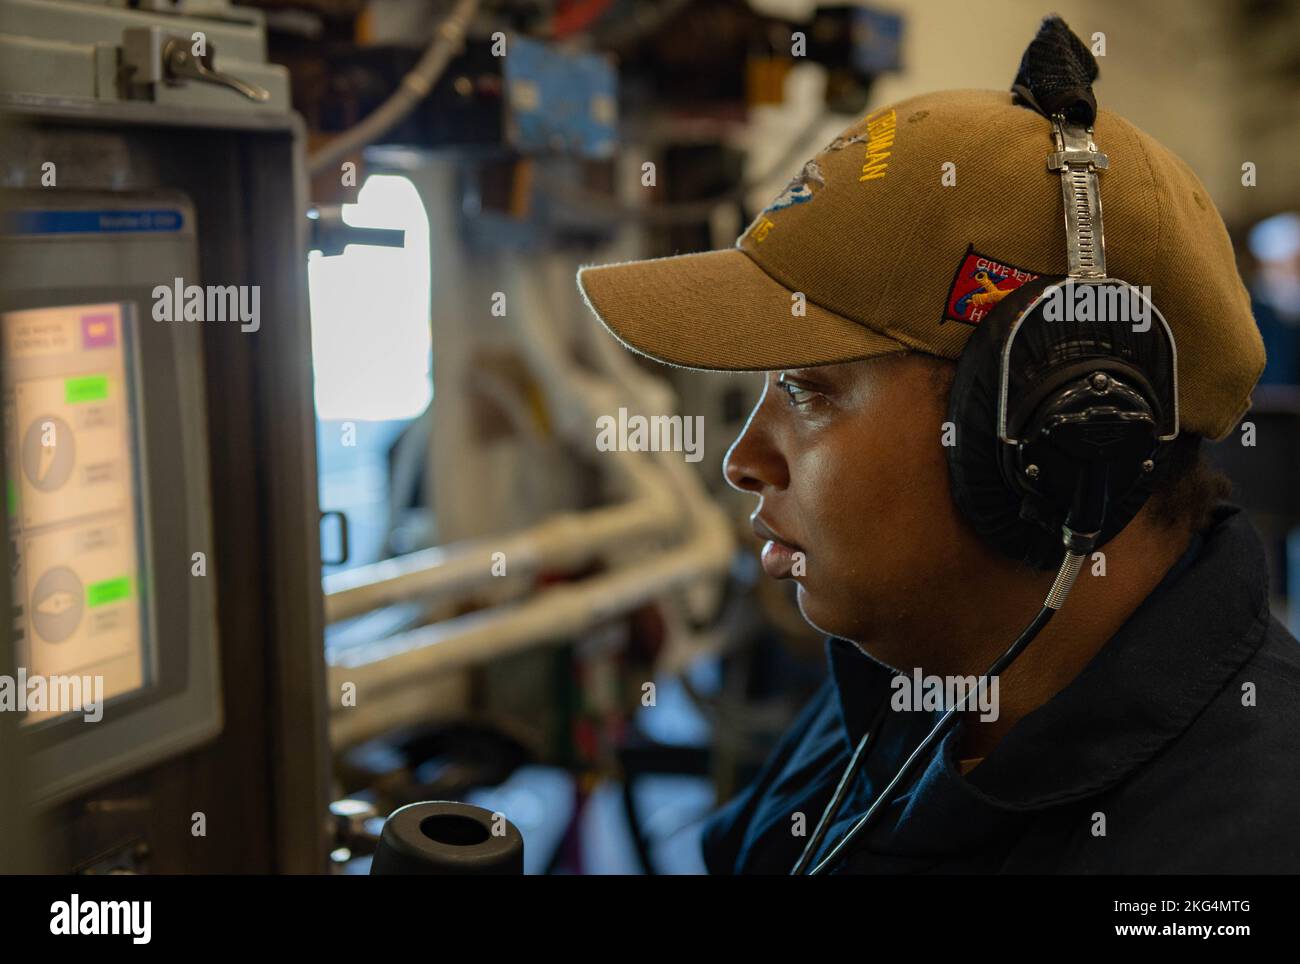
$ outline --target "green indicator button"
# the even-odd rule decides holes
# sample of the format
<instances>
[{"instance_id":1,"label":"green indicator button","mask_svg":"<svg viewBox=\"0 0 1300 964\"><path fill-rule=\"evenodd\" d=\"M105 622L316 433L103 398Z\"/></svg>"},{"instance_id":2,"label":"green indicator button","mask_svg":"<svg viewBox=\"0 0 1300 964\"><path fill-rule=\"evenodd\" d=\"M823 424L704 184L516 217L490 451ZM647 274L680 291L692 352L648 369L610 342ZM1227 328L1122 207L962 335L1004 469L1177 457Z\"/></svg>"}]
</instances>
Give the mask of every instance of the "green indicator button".
<instances>
[{"instance_id":1,"label":"green indicator button","mask_svg":"<svg viewBox=\"0 0 1300 964\"><path fill-rule=\"evenodd\" d=\"M125 576L92 584L87 587L87 605L91 608L119 601L128 598L130 594L130 577Z\"/></svg>"},{"instance_id":2,"label":"green indicator button","mask_svg":"<svg viewBox=\"0 0 1300 964\"><path fill-rule=\"evenodd\" d=\"M65 382L65 397L67 405L107 399L109 379L106 375L68 378Z\"/></svg>"}]
</instances>

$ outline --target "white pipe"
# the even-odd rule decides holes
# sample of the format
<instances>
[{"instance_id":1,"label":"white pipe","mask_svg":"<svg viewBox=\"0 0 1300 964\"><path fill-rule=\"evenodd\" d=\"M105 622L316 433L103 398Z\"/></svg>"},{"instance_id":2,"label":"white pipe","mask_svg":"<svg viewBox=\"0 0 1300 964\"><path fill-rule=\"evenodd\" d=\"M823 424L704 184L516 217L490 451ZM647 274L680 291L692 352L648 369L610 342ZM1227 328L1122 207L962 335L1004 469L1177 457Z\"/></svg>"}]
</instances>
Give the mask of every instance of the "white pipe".
<instances>
[{"instance_id":1,"label":"white pipe","mask_svg":"<svg viewBox=\"0 0 1300 964\"><path fill-rule=\"evenodd\" d=\"M650 601L673 588L716 575L729 564L732 545L729 533L719 540L714 533L702 533L683 546L622 569L574 584L560 584L537 594L526 603L490 609L443 621L345 652L328 669L330 692L338 693L346 682L355 685L358 700L369 704L390 690L403 688L465 666L491 661L539 644L561 642L597 628L611 618ZM330 733L338 744L368 736L350 725L349 709L335 706ZM367 731L382 729L383 721L371 717Z\"/></svg>"},{"instance_id":2,"label":"white pipe","mask_svg":"<svg viewBox=\"0 0 1300 964\"><path fill-rule=\"evenodd\" d=\"M578 561L602 550L624 546L632 534L647 534L642 526L653 516L660 538L684 524L689 536L683 544L578 583L555 585L520 603L509 603L430 625L339 654L328 669L331 692L350 682L370 707L378 694L393 693L464 666L488 661L541 644L554 644L591 631L615 616L672 592L716 579L729 566L735 542L725 515L709 498L701 480L677 452L637 453L611 452L600 456L637 494L629 504L558 516L526 531L505 538L431 549L332 577L335 590L326 600L330 620L368 610L383 601L464 590L490 577L490 551L506 552L512 575L523 568ZM560 434L578 445L594 445L596 415L611 413L621 397L612 385L576 368L555 346L557 340L532 318L515 317L517 335L531 369L541 382ZM671 390L634 370L631 360L600 351L600 367L651 411L670 411L676 406ZM331 737L338 745L367 737L391 722L383 712L359 715L337 706L331 718ZM546 304L536 297L524 303Z\"/></svg>"},{"instance_id":3,"label":"white pipe","mask_svg":"<svg viewBox=\"0 0 1300 964\"><path fill-rule=\"evenodd\" d=\"M578 512L561 513L521 532L460 542L446 547L435 547L331 574L324 579L326 621L333 623L371 611L377 607L416 598L434 598L472 590L493 581L493 553L503 553L509 576L533 574L545 565L559 568L580 566L612 550L646 539L662 540L675 535L684 522L684 513L671 489L664 485L663 474L644 453L614 451L601 454L602 464L610 471L612 484L630 496L625 503ZM544 330L535 323L516 325L534 371L542 381L559 436L577 448L594 446L597 416L616 408L616 395L610 387L572 365L552 345Z\"/></svg>"},{"instance_id":4,"label":"white pipe","mask_svg":"<svg viewBox=\"0 0 1300 964\"><path fill-rule=\"evenodd\" d=\"M596 325L587 325L582 329L602 371L634 396L639 398L649 412L677 411L680 403L668 382L653 377L635 363L630 353ZM712 498L701 476L678 458L660 458L661 464L687 511L691 528L703 539L734 549L734 537L732 525L727 515ZM710 609L717 594L697 595L689 601Z\"/></svg>"},{"instance_id":5,"label":"white pipe","mask_svg":"<svg viewBox=\"0 0 1300 964\"><path fill-rule=\"evenodd\" d=\"M493 553L503 553L510 576L535 574L542 566L577 567L641 539L672 537L684 523L692 528L705 527L711 539L723 528L730 543L730 529L694 471L683 463L680 453L638 453L615 451L600 454L603 463L631 499L620 505L560 514L522 532L461 542L447 547L434 547L329 575L324 579L326 620L329 624L361 615L378 607L416 598L430 599L467 592L493 581ZM560 436L576 447L593 446L597 416L615 413L622 398L612 383L579 369L558 346L559 340L538 320L546 293L535 290L515 300L534 306L531 310L507 314L531 371L539 378ZM592 339L602 367L653 412L668 412L677 406L672 390L642 373L602 331L608 345ZM523 289L536 288L535 269L530 266L518 272L514 282Z\"/></svg>"},{"instance_id":6,"label":"white pipe","mask_svg":"<svg viewBox=\"0 0 1300 964\"><path fill-rule=\"evenodd\" d=\"M308 173L315 175L380 138L408 116L432 90L454 56L462 50L466 33L479 5L480 0L458 0L454 9L435 29L434 36L414 68L404 77L396 91L382 104L356 125L326 143L307 157Z\"/></svg>"},{"instance_id":7,"label":"white pipe","mask_svg":"<svg viewBox=\"0 0 1300 964\"><path fill-rule=\"evenodd\" d=\"M590 348L602 377L594 377L577 368L559 346L564 342L540 321L539 313L529 312L509 316L532 368L557 396L575 388L587 398L587 414L613 414L621 402L630 400L643 406L647 414L664 414L679 410L678 399L668 383L644 373L614 339L584 316L578 330ZM714 555L716 572L724 572L729 565L734 542L730 521L709 494L698 472L685 462L681 453L661 451L650 454L684 515L690 543ZM540 272L517 266L514 280L529 305L553 304L562 299L548 297ZM717 597L718 585L706 583L681 588L707 590L687 598L697 612L711 608ZM572 274L560 280L572 285Z\"/></svg>"},{"instance_id":8,"label":"white pipe","mask_svg":"<svg viewBox=\"0 0 1300 964\"><path fill-rule=\"evenodd\" d=\"M431 599L469 591L493 581L493 553L503 553L509 577L535 573L544 565L557 568L578 567L610 550L659 535L681 523L672 499L660 489L619 505L556 515L522 532L460 542L447 547L434 547L333 574L325 578L325 620L332 624L393 603L416 599Z\"/></svg>"}]
</instances>

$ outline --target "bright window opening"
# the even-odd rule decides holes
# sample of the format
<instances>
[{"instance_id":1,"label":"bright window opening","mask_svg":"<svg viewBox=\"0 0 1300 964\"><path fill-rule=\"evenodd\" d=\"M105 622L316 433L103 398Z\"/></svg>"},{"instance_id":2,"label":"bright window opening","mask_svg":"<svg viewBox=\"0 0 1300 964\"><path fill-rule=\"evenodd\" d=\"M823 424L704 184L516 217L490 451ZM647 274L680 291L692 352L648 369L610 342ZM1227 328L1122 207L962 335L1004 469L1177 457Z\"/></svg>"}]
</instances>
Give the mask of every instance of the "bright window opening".
<instances>
[{"instance_id":1,"label":"bright window opening","mask_svg":"<svg viewBox=\"0 0 1300 964\"><path fill-rule=\"evenodd\" d=\"M351 245L340 255L326 258L313 251L308 264L317 415L320 420L388 421L413 418L423 412L432 398L431 360L429 223L417 191L406 177L374 174L366 179L355 205L343 205L344 222L360 227L405 229L405 248Z\"/></svg>"}]
</instances>

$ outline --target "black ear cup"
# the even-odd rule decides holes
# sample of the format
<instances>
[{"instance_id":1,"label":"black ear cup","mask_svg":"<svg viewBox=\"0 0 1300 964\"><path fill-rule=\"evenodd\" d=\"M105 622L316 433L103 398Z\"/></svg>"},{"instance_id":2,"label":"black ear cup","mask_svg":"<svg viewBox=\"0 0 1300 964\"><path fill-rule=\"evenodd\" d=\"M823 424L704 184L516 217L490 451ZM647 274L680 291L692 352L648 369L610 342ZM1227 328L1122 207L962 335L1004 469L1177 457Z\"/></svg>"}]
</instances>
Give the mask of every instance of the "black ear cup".
<instances>
[{"instance_id":1,"label":"black ear cup","mask_svg":"<svg viewBox=\"0 0 1300 964\"><path fill-rule=\"evenodd\" d=\"M964 517L984 540L1004 555L1046 569L1063 555L1060 537L1021 519L1022 497L1004 478L1002 446L997 435L1001 350L1011 324L1050 282L1042 279L1023 285L997 305L976 327L960 356L949 399L948 420L955 428L954 444L946 448L952 497Z\"/></svg>"},{"instance_id":2,"label":"black ear cup","mask_svg":"<svg viewBox=\"0 0 1300 964\"><path fill-rule=\"evenodd\" d=\"M1020 317L1058 281L1038 278L1007 296L980 322L960 357L949 401L948 417L955 427L955 444L947 448L951 493L961 513L984 541L1006 556L1045 571L1058 567L1063 556L1062 528L1068 517L1101 519L1097 548L1117 534L1139 511L1164 470L1166 446L1157 441L1161 428L1173 424L1171 402L1173 389L1172 352L1161 322L1153 321L1148 332L1137 334L1130 326L1109 322L1044 322L1041 302L1025 317L1008 353L1008 433L1026 444L1010 445L999 440L999 402L1006 344Z\"/></svg>"}]
</instances>

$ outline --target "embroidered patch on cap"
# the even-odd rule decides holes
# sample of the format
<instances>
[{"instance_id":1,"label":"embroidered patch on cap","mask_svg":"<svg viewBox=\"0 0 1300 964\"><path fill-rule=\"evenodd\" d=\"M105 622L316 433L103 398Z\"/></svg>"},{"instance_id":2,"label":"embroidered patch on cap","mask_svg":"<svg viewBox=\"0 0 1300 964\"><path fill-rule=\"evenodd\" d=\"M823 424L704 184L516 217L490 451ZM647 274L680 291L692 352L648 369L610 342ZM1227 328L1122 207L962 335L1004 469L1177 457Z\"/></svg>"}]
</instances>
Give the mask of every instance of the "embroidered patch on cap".
<instances>
[{"instance_id":1,"label":"embroidered patch on cap","mask_svg":"<svg viewBox=\"0 0 1300 964\"><path fill-rule=\"evenodd\" d=\"M755 242L761 243L776 225L767 215L812 200L827 183L827 177L820 164L829 155L852 145L865 144L865 161L859 181L884 178L894 140L895 130L895 112L887 107L881 110L869 115L837 136L812 159L806 162L798 174L791 178L777 197L763 209L746 230L745 236L752 236ZM860 126L860 130L853 134L847 133Z\"/></svg>"},{"instance_id":2,"label":"embroidered patch on cap","mask_svg":"<svg viewBox=\"0 0 1300 964\"><path fill-rule=\"evenodd\" d=\"M763 213L779 210L795 204L807 202L816 194L811 185L815 184L819 187L825 186L825 176L815 158L806 162L799 174L793 177L775 200L763 209Z\"/></svg>"},{"instance_id":3,"label":"embroidered patch on cap","mask_svg":"<svg viewBox=\"0 0 1300 964\"><path fill-rule=\"evenodd\" d=\"M971 244L955 274L949 290L944 315L940 323L950 320L976 326L1005 297L1026 283L1040 277L1038 273L991 258L976 251Z\"/></svg>"}]
</instances>

